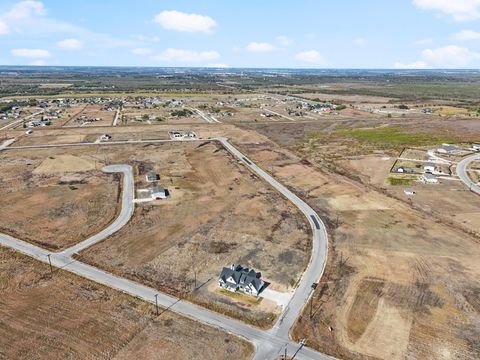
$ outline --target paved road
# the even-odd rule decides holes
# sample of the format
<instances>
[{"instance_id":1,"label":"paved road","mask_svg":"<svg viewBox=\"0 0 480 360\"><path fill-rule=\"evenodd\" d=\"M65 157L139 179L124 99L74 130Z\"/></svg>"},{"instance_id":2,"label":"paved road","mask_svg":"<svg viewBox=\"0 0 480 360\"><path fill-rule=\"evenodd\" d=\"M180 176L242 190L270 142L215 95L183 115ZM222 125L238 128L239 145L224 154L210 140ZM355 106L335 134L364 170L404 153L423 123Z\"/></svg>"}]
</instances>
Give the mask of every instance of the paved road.
<instances>
[{"instance_id":1,"label":"paved road","mask_svg":"<svg viewBox=\"0 0 480 360\"><path fill-rule=\"evenodd\" d=\"M5 140L1 145L0 143L0 151L4 150L5 149L9 146L14 142L15 142L16 138L12 138L12 139Z\"/></svg>"},{"instance_id":2,"label":"paved road","mask_svg":"<svg viewBox=\"0 0 480 360\"><path fill-rule=\"evenodd\" d=\"M222 123L212 115L210 114L206 114L198 109L194 108L188 108L191 110L196 113L206 121L209 123Z\"/></svg>"},{"instance_id":3,"label":"paved road","mask_svg":"<svg viewBox=\"0 0 480 360\"><path fill-rule=\"evenodd\" d=\"M225 148L297 206L307 218L313 232L313 242L312 253L308 266L299 283L298 287L289 304L272 329L265 331L195 305L158 292L154 289L120 277L72 259L72 255L83 249L96 243L118 230L127 223L133 212L133 179L132 170L129 165L114 165L103 168L107 172L123 172L123 179L122 208L119 217L109 226L98 234L64 251L57 253L50 253L46 250L7 235L0 234L0 244L9 247L47 263L49 254L53 266L58 267L99 283L135 296L152 303L156 294L160 306L167 308L198 321L220 328L244 338L254 343L256 347L255 360L274 359L282 352L286 345L291 355L299 345L289 339L289 331L311 294L311 284L318 281L322 275L325 267L327 252L327 235L324 224L315 212L304 202L250 160L224 138L218 138ZM297 359L323 360L332 358L305 347L297 355ZM47 145L45 147L53 147L94 145L94 143ZM137 142L156 142L146 140ZM158 140L162 142L167 142L172 140ZM129 141L123 143L134 143Z\"/></svg>"},{"instance_id":4,"label":"paved road","mask_svg":"<svg viewBox=\"0 0 480 360\"><path fill-rule=\"evenodd\" d=\"M274 111L266 108L261 108L264 110L270 113L274 114L291 121L296 121L296 120L290 117Z\"/></svg>"},{"instance_id":5,"label":"paved road","mask_svg":"<svg viewBox=\"0 0 480 360\"><path fill-rule=\"evenodd\" d=\"M467 173L467 168L470 163L477 160L480 160L480 154L475 154L465 158L459 162L458 163L456 168L456 172L462 182L464 182L467 187L473 192L480 194L480 186L476 185L470 178Z\"/></svg>"},{"instance_id":6,"label":"paved road","mask_svg":"<svg viewBox=\"0 0 480 360\"><path fill-rule=\"evenodd\" d=\"M122 205L120 214L111 224L100 232L81 242L59 253L61 255L69 257L92 245L101 241L122 228L123 226L127 224L134 212L134 206L133 202L134 196L134 186L133 171L131 165L111 165L103 168L102 171L110 173L123 173L122 196Z\"/></svg>"},{"instance_id":7,"label":"paved road","mask_svg":"<svg viewBox=\"0 0 480 360\"><path fill-rule=\"evenodd\" d=\"M120 115L120 106L116 111L116 112L113 122L112 121L112 126L117 126Z\"/></svg>"},{"instance_id":8,"label":"paved road","mask_svg":"<svg viewBox=\"0 0 480 360\"><path fill-rule=\"evenodd\" d=\"M43 113L44 113L44 109L40 111L35 113L19 119L0 128L0 130L5 130L11 127L13 127L20 123L21 122L26 121L34 117Z\"/></svg>"},{"instance_id":9,"label":"paved road","mask_svg":"<svg viewBox=\"0 0 480 360\"><path fill-rule=\"evenodd\" d=\"M266 181L290 201L295 204L306 217L311 227L313 234L313 243L311 257L307 267L292 298L277 322L270 331L283 338L289 338L289 333L290 329L306 304L312 292L311 285L319 281L325 269L328 247L328 239L326 229L320 218L317 214L311 207L250 160L224 138L219 138L219 140L224 146L228 150L238 158L242 160L244 164Z\"/></svg>"}]
</instances>

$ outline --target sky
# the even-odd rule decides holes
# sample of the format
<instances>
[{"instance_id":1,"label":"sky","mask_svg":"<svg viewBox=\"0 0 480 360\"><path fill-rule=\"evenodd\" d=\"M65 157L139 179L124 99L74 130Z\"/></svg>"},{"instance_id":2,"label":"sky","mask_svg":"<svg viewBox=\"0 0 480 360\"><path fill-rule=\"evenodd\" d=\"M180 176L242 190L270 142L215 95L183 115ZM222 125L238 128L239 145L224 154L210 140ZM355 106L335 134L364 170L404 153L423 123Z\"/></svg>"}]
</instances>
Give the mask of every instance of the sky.
<instances>
[{"instance_id":1,"label":"sky","mask_svg":"<svg viewBox=\"0 0 480 360\"><path fill-rule=\"evenodd\" d=\"M41 0L10 1L0 0L0 65L96 66L167 66L285 68L473 68L480 69L480 0L287 0L179 0L175 1L157 0Z\"/></svg>"}]
</instances>

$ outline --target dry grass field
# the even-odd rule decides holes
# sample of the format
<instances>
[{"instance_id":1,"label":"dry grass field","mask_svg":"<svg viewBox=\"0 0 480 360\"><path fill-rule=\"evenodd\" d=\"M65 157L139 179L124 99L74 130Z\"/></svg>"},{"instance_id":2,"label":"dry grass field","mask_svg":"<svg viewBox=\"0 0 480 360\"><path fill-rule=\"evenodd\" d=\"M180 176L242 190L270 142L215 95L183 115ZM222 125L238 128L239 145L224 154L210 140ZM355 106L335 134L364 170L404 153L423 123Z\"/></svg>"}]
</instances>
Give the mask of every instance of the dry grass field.
<instances>
[{"instance_id":1,"label":"dry grass field","mask_svg":"<svg viewBox=\"0 0 480 360\"><path fill-rule=\"evenodd\" d=\"M165 359L180 360L189 359L222 360L231 359L234 354L237 359L251 359L253 348L247 342L218 330L168 312L156 317L152 306L132 297L98 285L63 271L57 271L51 276L48 266L4 248L0 249L0 359L133 359Z\"/></svg>"},{"instance_id":2,"label":"dry grass field","mask_svg":"<svg viewBox=\"0 0 480 360\"><path fill-rule=\"evenodd\" d=\"M476 297L480 288L478 258L480 254L478 238L454 226L437 221L422 211L414 210L409 204L395 199L354 180L336 174L324 168L321 172L312 165L313 159L301 159L287 150L280 148L265 138L261 141L258 136L252 141L236 141L248 156L266 169L271 168L277 178L289 186L312 205L327 223L330 237L329 261L325 275L314 294L313 315L311 319L308 306L293 331L295 339L306 338L309 345L327 353L343 358L357 359L362 358L403 359L407 358L472 359L479 357L480 311ZM478 201L469 205L479 211Z\"/></svg>"},{"instance_id":3,"label":"dry grass field","mask_svg":"<svg viewBox=\"0 0 480 360\"><path fill-rule=\"evenodd\" d=\"M188 296L191 300L232 316L240 316L247 321L262 326L269 325L278 310L274 304L265 299L257 306L247 303L218 292L215 284L222 267L235 263L255 268L269 282L272 289L287 291L296 283L308 260L310 243L309 228L300 212L268 186L252 174L218 144L214 142L197 143L146 145L135 157L135 164L140 181L148 171L157 170L161 176L161 184L169 189L171 197L167 200L138 204L132 219L124 228L109 238L81 253L82 260L123 276L136 280L177 296ZM198 285L206 283L203 287L193 292L196 276Z\"/></svg>"},{"instance_id":4,"label":"dry grass field","mask_svg":"<svg viewBox=\"0 0 480 360\"><path fill-rule=\"evenodd\" d=\"M98 170L103 164L88 156L79 157L65 154L61 155L44 156L37 154L25 157L21 153L14 151L0 154L0 177L2 185L0 189L0 231L4 232L52 250L60 250L72 245L103 229L116 216L119 193L119 178L113 174L106 174Z\"/></svg>"}]
</instances>

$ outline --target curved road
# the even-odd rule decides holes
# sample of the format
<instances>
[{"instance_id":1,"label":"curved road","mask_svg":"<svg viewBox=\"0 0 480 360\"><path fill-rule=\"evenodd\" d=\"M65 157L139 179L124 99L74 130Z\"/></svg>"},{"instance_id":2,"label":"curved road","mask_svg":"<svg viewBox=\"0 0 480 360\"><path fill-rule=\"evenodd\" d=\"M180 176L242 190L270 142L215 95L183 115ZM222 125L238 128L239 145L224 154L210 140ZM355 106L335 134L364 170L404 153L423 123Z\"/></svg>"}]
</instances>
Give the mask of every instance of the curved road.
<instances>
[{"instance_id":1,"label":"curved road","mask_svg":"<svg viewBox=\"0 0 480 360\"><path fill-rule=\"evenodd\" d=\"M462 182L473 192L480 194L480 187L471 180L467 173L467 168L470 163L474 161L480 160L480 154L475 154L465 158L459 162L458 163L456 168L456 172Z\"/></svg>"},{"instance_id":2,"label":"curved road","mask_svg":"<svg viewBox=\"0 0 480 360\"><path fill-rule=\"evenodd\" d=\"M75 254L101 241L119 230L125 225L127 224L133 214L134 208L133 200L134 198L134 186L133 171L131 165L111 165L103 168L102 171L109 173L123 173L122 195L121 210L119 216L108 226L100 232L81 242L57 254L69 256L70 257Z\"/></svg>"},{"instance_id":3,"label":"curved road","mask_svg":"<svg viewBox=\"0 0 480 360\"><path fill-rule=\"evenodd\" d=\"M289 331L311 295L311 284L318 281L321 277L325 268L328 247L327 234L324 224L312 208L246 157L224 138L212 139L220 141L226 149L298 207L307 218L313 233L313 242L311 258L294 294L273 328L267 331L259 329L203 308L191 303L160 293L156 290L72 259L72 255L104 239L124 226L129 220L133 213L134 208L133 201L134 183L131 165L112 165L101 169L106 172L122 172L123 176L122 209L116 220L101 232L70 248L58 253L53 253L31 244L4 234L0 234L0 245L7 246L48 264L49 257L53 266L58 267L99 283L135 296L154 304L156 294L159 305L193 319L225 330L253 342L256 347L256 353L253 359L276 359L281 353L286 345L291 355L300 345L289 339ZM319 360L332 358L305 347L298 354L296 358Z\"/></svg>"}]
</instances>

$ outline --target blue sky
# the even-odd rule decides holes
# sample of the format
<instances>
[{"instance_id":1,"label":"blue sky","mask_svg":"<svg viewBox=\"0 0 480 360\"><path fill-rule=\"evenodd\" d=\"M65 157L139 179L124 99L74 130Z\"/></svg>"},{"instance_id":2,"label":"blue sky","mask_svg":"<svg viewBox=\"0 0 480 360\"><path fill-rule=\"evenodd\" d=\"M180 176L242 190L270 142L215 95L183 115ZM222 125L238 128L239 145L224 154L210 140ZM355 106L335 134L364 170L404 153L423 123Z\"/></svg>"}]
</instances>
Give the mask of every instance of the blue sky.
<instances>
[{"instance_id":1,"label":"blue sky","mask_svg":"<svg viewBox=\"0 0 480 360\"><path fill-rule=\"evenodd\" d=\"M337 1L303 0L255 0L228 1L224 0L181 0L177 1L147 0L128 1L60 0L36 0L18 1L0 0L0 65L79 65L102 66L218 66L241 67L340 68L480 68L480 0L341 0Z\"/></svg>"}]
</instances>

